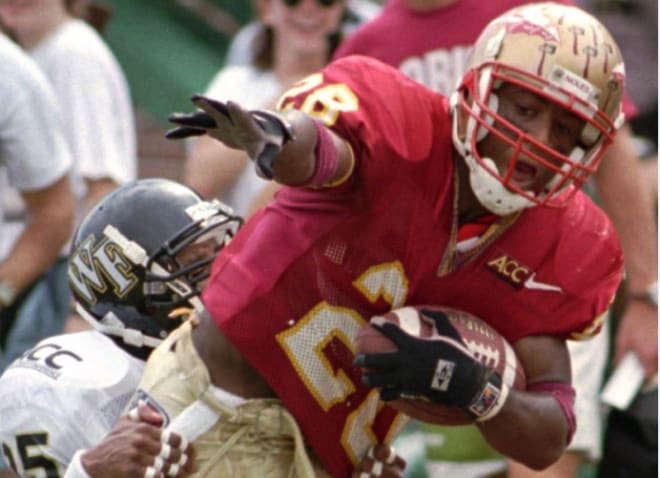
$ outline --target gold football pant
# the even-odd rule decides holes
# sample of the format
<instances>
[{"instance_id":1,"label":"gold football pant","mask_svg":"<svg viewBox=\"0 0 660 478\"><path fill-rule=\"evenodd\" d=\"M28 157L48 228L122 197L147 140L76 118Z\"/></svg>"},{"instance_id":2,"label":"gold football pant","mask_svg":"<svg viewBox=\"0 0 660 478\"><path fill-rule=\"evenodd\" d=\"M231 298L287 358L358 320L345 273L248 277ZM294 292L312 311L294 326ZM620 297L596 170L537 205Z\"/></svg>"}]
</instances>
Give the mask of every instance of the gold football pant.
<instances>
[{"instance_id":1,"label":"gold football pant","mask_svg":"<svg viewBox=\"0 0 660 478\"><path fill-rule=\"evenodd\" d=\"M189 320L172 333L150 356L139 387L166 412L172 422L168 427L189 439L193 439L196 450L198 471L194 477L232 478L329 477L329 475L305 447L301 433L294 419L278 399L247 399L235 408L222 402L215 393L211 392L208 371L194 348L191 337L192 326ZM200 430L208 429L197 437Z\"/></svg>"}]
</instances>

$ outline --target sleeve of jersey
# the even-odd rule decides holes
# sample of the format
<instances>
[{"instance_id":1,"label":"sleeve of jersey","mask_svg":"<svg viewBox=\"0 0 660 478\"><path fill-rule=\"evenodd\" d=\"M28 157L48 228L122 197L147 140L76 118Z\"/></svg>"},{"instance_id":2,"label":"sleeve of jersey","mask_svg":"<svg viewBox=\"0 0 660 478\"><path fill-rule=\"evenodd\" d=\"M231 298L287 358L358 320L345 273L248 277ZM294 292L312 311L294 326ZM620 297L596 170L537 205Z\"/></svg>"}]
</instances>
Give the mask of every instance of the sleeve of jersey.
<instances>
[{"instance_id":1,"label":"sleeve of jersey","mask_svg":"<svg viewBox=\"0 0 660 478\"><path fill-rule=\"evenodd\" d=\"M361 56L354 55L333 62L320 72L309 77L297 84L282 96L279 103L280 109L297 108L325 124L351 144L358 163L365 158L376 158L380 161L403 160L417 162L427 157L431 149L435 131L449 121L440 114L441 109L437 107L442 97L409 79L393 68L377 60Z\"/></svg>"},{"instance_id":2,"label":"sleeve of jersey","mask_svg":"<svg viewBox=\"0 0 660 478\"><path fill-rule=\"evenodd\" d=\"M568 334L567 338L574 340L586 340L600 332L623 276L623 255L618 236L612 224L603 212L584 197L584 201L568 219L569 223L560 239L555 256L555 267L565 292L573 296L576 300L567 300L564 307L560 307L557 313L559 317L577 317L582 319Z\"/></svg>"}]
</instances>

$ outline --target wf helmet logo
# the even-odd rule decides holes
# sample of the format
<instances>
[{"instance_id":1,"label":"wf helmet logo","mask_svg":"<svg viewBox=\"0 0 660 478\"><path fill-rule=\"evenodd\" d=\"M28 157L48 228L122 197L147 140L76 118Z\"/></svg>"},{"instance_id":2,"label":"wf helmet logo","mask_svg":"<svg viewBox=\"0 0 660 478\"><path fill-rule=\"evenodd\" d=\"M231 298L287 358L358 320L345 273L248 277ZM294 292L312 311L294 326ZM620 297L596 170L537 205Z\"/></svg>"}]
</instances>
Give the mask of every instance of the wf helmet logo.
<instances>
[{"instance_id":1,"label":"wf helmet logo","mask_svg":"<svg viewBox=\"0 0 660 478\"><path fill-rule=\"evenodd\" d=\"M97 295L106 293L111 286L116 296L123 297L130 292L138 282L138 278L132 272L131 262L122 254L118 245L105 239L95 246L94 238L91 234L69 258L68 277L71 287L90 304L96 303Z\"/></svg>"}]
</instances>

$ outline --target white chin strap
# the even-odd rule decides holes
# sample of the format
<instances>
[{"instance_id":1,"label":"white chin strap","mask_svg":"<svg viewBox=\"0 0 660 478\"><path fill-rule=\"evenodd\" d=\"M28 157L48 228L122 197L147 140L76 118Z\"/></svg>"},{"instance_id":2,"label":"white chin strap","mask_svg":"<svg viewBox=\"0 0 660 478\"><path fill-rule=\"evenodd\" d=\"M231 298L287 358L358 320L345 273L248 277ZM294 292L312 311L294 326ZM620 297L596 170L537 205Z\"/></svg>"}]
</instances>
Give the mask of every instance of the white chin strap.
<instances>
[{"instance_id":1,"label":"white chin strap","mask_svg":"<svg viewBox=\"0 0 660 478\"><path fill-rule=\"evenodd\" d=\"M473 134L477 135L476 142L481 140L487 135L487 130L481 126L475 134L477 123L473 116L469 116L466 128L466 141L461 141L458 135L458 112L459 104L457 91L451 97L452 111L453 115L452 138L454 146L464 159L469 171L470 184L474 194L482 205L491 212L499 216L505 216L535 205L534 202L506 188L503 183L491 174L475 159L471 145L471 138ZM481 158L493 171L497 171L497 167L491 158ZM494 110L497 111L497 97L491 93L491 102ZM479 108L475 102L473 109L478 116Z\"/></svg>"},{"instance_id":2,"label":"white chin strap","mask_svg":"<svg viewBox=\"0 0 660 478\"><path fill-rule=\"evenodd\" d=\"M500 181L490 174L478 163L469 152L463 156L470 172L469 178L471 187L476 197L483 206L496 215L503 216L517 212L529 207L535 206L535 203L524 197L507 189ZM486 165L496 171L495 163L489 158L481 158Z\"/></svg>"},{"instance_id":3,"label":"white chin strap","mask_svg":"<svg viewBox=\"0 0 660 478\"><path fill-rule=\"evenodd\" d=\"M103 334L120 338L128 345L140 348L145 346L152 348L156 348L163 340L147 335L138 330L126 328L124 323L119 320L112 312L108 312L100 321L86 311L80 304L76 303L75 306L77 312L82 317L95 329Z\"/></svg>"}]
</instances>

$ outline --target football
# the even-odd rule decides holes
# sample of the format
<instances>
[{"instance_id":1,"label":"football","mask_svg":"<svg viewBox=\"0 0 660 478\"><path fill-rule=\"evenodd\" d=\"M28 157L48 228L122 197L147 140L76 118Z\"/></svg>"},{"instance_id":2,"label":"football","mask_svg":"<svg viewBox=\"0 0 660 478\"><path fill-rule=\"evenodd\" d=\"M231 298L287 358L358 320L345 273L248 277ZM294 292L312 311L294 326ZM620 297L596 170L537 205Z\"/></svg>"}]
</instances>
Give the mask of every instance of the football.
<instances>
[{"instance_id":1,"label":"football","mask_svg":"<svg viewBox=\"0 0 660 478\"><path fill-rule=\"evenodd\" d=\"M441 311L445 313L475 358L497 372L510 389L525 390L526 382L524 371L511 345L492 327L477 317L464 311L442 306L407 306L389 312L383 315L374 317L360 330L356 339L356 353L361 354L394 352L398 347L370 323L382 324L390 321L410 335L431 340L437 335L432 319L424 317L419 311L424 309ZM420 399L402 399L387 403L399 411L411 417L425 422L446 425L462 425L472 423L474 419L464 410Z\"/></svg>"}]
</instances>

